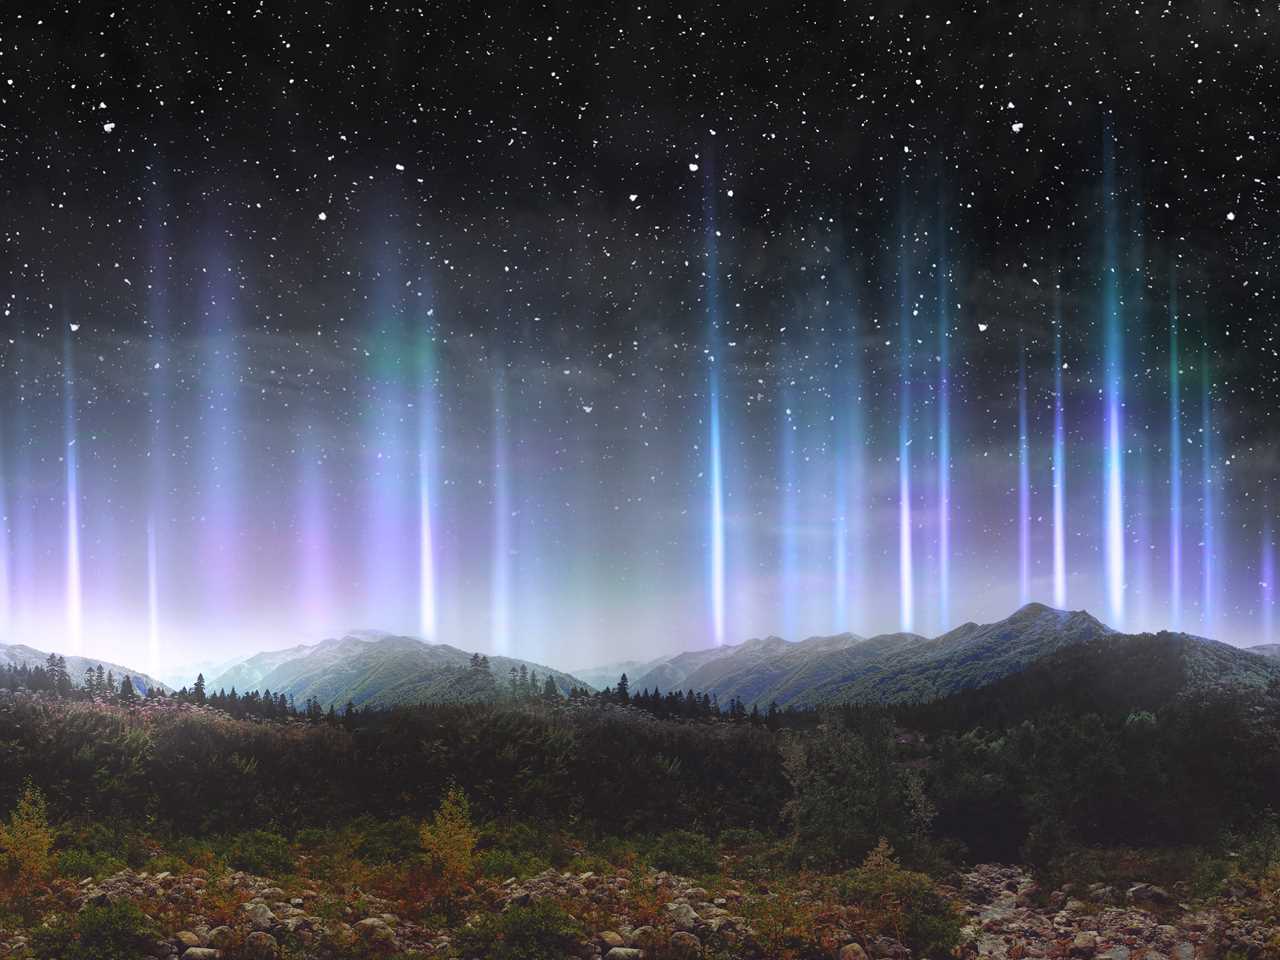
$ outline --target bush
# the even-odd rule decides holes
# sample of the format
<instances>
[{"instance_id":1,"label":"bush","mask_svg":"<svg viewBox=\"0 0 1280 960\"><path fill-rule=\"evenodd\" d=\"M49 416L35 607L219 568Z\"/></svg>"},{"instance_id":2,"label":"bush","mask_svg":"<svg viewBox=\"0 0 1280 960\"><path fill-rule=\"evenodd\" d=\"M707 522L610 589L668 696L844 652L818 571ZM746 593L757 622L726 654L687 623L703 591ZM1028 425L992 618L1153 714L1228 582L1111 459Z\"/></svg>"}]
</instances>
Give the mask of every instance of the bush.
<instances>
[{"instance_id":1,"label":"bush","mask_svg":"<svg viewBox=\"0 0 1280 960\"><path fill-rule=\"evenodd\" d=\"M418 852L420 842L419 827L412 819L405 817L392 820L378 820L371 818L361 818L352 825L356 840L354 851L357 857L369 863L389 863L406 861Z\"/></svg>"},{"instance_id":2,"label":"bush","mask_svg":"<svg viewBox=\"0 0 1280 960\"><path fill-rule=\"evenodd\" d=\"M234 836L227 845L225 858L232 867L252 873L267 876L293 873L294 858L287 840L278 834L263 830L254 830Z\"/></svg>"},{"instance_id":3,"label":"bush","mask_svg":"<svg viewBox=\"0 0 1280 960\"><path fill-rule=\"evenodd\" d=\"M57 857L56 867L58 875L73 880L78 880L88 877L100 878L117 872L127 867L125 862L107 853L91 851L78 847L73 847L61 851Z\"/></svg>"},{"instance_id":4,"label":"bush","mask_svg":"<svg viewBox=\"0 0 1280 960\"><path fill-rule=\"evenodd\" d=\"M568 954L575 953L585 933L580 924L560 907L548 901L537 901L525 907L514 907L502 913L486 914L477 921L459 931L453 942L463 956L483 958L487 960L560 960Z\"/></svg>"},{"instance_id":5,"label":"bush","mask_svg":"<svg viewBox=\"0 0 1280 960\"><path fill-rule=\"evenodd\" d=\"M51 852L55 837L49 826L45 798L37 788L28 780L7 824L0 824L0 857L6 870L20 887L48 879L52 868Z\"/></svg>"},{"instance_id":6,"label":"bush","mask_svg":"<svg viewBox=\"0 0 1280 960\"><path fill-rule=\"evenodd\" d=\"M449 789L430 823L421 826L420 841L432 870L443 882L447 892L451 892L473 878L475 871L473 856L477 838L471 819L469 801L463 790L455 785Z\"/></svg>"},{"instance_id":7,"label":"bush","mask_svg":"<svg viewBox=\"0 0 1280 960\"><path fill-rule=\"evenodd\" d=\"M102 907L87 907L75 916L60 918L39 928L33 933L30 946L37 960L135 960L149 948L156 934L140 909L132 903L122 902Z\"/></svg>"},{"instance_id":8,"label":"bush","mask_svg":"<svg viewBox=\"0 0 1280 960\"><path fill-rule=\"evenodd\" d=\"M650 852L650 859L653 865L659 869L686 875L703 875L718 872L718 859L716 849L708 838L693 831L678 830L661 835L654 843Z\"/></svg>"},{"instance_id":9,"label":"bush","mask_svg":"<svg viewBox=\"0 0 1280 960\"><path fill-rule=\"evenodd\" d=\"M862 908L869 927L876 933L889 935L905 943L918 955L945 956L960 942L962 921L955 909L937 890L932 880L925 874L907 870L900 865L887 841L882 839L860 866L844 875L837 886L841 896Z\"/></svg>"},{"instance_id":10,"label":"bush","mask_svg":"<svg viewBox=\"0 0 1280 960\"><path fill-rule=\"evenodd\" d=\"M480 875L488 878L500 880L510 877L524 878L541 872L549 868L549 862L529 852L515 852L505 849L492 849L481 852L475 860Z\"/></svg>"}]
</instances>

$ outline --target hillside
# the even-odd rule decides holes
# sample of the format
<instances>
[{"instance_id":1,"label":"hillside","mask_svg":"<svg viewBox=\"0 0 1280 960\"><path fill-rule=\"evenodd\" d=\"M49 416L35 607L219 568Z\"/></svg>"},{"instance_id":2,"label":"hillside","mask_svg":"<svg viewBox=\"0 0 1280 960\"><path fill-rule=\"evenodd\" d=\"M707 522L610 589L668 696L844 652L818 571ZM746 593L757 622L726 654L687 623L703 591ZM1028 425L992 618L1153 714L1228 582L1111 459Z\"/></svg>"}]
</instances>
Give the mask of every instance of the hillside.
<instances>
[{"instance_id":1,"label":"hillside","mask_svg":"<svg viewBox=\"0 0 1280 960\"><path fill-rule=\"evenodd\" d=\"M67 672L73 684L82 685L86 669L102 668L104 672L111 672L119 682L126 675L130 677L135 691L144 697L150 689L154 689L166 693L171 692L168 686L133 668L97 659L77 656L65 656ZM0 644L0 666L24 667L31 668L45 666L50 653L20 644Z\"/></svg>"},{"instance_id":2,"label":"hillside","mask_svg":"<svg viewBox=\"0 0 1280 960\"><path fill-rule=\"evenodd\" d=\"M465 702L491 698L497 690L506 689L512 669L536 673L540 679L550 674L562 696L574 687L586 688L590 685L571 675L541 665L506 657L489 657L490 679L478 677L470 667L472 653L444 644L428 644L411 637L350 635L279 651L263 652L238 663L217 677L207 679L208 690L266 690L291 696L299 703L315 698L325 707L332 704L340 708L350 701L358 707L383 707L418 703Z\"/></svg>"},{"instance_id":3,"label":"hillside","mask_svg":"<svg viewBox=\"0 0 1280 960\"><path fill-rule=\"evenodd\" d=\"M1239 693L1266 688L1269 683L1280 680L1280 662L1270 661L1251 652L1186 634L1162 633L1131 635L1111 634L1062 648L1031 664L1027 669L980 688L971 688L934 701L906 707L899 714L909 725L927 729L965 730L974 727L1004 727L1054 710L1072 715L1094 714L1122 719L1137 711L1161 711L1180 698Z\"/></svg>"},{"instance_id":4,"label":"hillside","mask_svg":"<svg viewBox=\"0 0 1280 960\"><path fill-rule=\"evenodd\" d=\"M1095 683L1124 671L1107 661L1105 651L1114 649L1123 661L1119 635L1084 611L1060 611L1033 602L1003 620L989 624L967 623L933 639L905 632L865 638L850 634L815 637L793 644L773 636L749 641L740 645L688 652L655 661L629 677L632 691L686 689L715 693L722 703L735 699L762 709L772 702L782 707L846 703L922 703L999 682L1064 649L1090 644ZM1279 670L1257 655L1277 655L1266 647L1249 653L1227 645L1185 635L1169 635L1167 658L1176 659L1180 685L1204 687L1216 683L1249 686L1263 684Z\"/></svg>"},{"instance_id":5,"label":"hillside","mask_svg":"<svg viewBox=\"0 0 1280 960\"><path fill-rule=\"evenodd\" d=\"M1280 658L1280 643L1274 643L1270 644L1262 644L1248 648L1250 652L1260 655L1275 658Z\"/></svg>"}]
</instances>

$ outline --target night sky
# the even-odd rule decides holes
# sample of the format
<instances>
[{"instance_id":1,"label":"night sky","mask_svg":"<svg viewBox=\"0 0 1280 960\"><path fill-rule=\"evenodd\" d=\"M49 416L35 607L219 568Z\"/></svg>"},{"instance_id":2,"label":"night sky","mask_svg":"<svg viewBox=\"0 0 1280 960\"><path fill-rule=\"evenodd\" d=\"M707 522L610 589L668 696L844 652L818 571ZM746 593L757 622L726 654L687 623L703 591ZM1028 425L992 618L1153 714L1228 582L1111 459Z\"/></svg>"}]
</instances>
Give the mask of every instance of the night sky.
<instances>
[{"instance_id":1,"label":"night sky","mask_svg":"<svg viewBox=\"0 0 1280 960\"><path fill-rule=\"evenodd\" d=\"M217 3L182 5L85 3L0 9L0 497L0 638L154 667L312 640L353 628L382 629L568 667L770 635L942 629L1006 615L1026 599L1082 609L1126 630L1173 627L1245 645L1272 640L1277 444L1278 9L1268 4L973 4L730 5Z\"/></svg>"}]
</instances>

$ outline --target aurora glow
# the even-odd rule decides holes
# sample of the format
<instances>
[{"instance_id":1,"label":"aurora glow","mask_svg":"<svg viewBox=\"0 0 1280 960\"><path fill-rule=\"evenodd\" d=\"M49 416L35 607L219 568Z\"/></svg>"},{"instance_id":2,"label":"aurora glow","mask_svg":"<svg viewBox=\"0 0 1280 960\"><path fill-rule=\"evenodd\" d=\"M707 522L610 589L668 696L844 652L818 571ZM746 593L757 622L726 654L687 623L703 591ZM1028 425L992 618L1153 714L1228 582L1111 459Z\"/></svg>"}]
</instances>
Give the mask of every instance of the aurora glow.
<instances>
[{"instance_id":1,"label":"aurora glow","mask_svg":"<svg viewBox=\"0 0 1280 960\"><path fill-rule=\"evenodd\" d=\"M789 13L697 4L680 11L603 7L577 19L520 12L500 31L481 8L375 9L356 20L275 8L190 11L182 30L150 11L49 10L11 25L2 87L5 219L0 242L0 639L162 668L361 631L385 631L572 668L766 636L944 630L1003 618L1026 599L1086 610L1122 630L1190 629L1242 646L1269 637L1280 396L1280 286L1275 280L1268 102L1254 94L1274 43L1255 10L1143 17L1109 11L940 15L924 8ZM230 27L229 36L283 40L224 48L199 40ZM828 59L819 39L835 35L850 57ZM1147 57L1194 41L1197 57Z\"/></svg>"}]
</instances>

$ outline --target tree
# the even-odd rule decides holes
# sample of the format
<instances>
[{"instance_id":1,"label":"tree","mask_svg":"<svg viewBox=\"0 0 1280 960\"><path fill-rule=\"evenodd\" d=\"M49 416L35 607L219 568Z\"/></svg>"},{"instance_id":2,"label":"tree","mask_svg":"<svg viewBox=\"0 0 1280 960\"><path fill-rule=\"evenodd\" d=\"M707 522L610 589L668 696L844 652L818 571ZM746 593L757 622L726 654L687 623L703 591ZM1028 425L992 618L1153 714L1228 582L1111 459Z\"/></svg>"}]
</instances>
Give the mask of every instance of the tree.
<instances>
[{"instance_id":1,"label":"tree","mask_svg":"<svg viewBox=\"0 0 1280 960\"><path fill-rule=\"evenodd\" d=\"M95 696L97 691L96 684L96 676L92 666L86 666L84 676L83 687L86 692L91 698Z\"/></svg>"},{"instance_id":2,"label":"tree","mask_svg":"<svg viewBox=\"0 0 1280 960\"><path fill-rule=\"evenodd\" d=\"M617 698L620 703L625 704L629 702L629 681L625 671L620 678L617 687Z\"/></svg>"},{"instance_id":3,"label":"tree","mask_svg":"<svg viewBox=\"0 0 1280 960\"><path fill-rule=\"evenodd\" d=\"M559 691L552 675L548 674L545 679L543 689L543 697L547 700L556 700L560 699Z\"/></svg>"},{"instance_id":4,"label":"tree","mask_svg":"<svg viewBox=\"0 0 1280 960\"><path fill-rule=\"evenodd\" d=\"M201 671L197 677L192 691L194 696L195 702L200 705L204 705L206 701L206 682Z\"/></svg>"},{"instance_id":5,"label":"tree","mask_svg":"<svg viewBox=\"0 0 1280 960\"><path fill-rule=\"evenodd\" d=\"M133 702L136 698L135 690L130 676L126 674L121 681L119 697L122 702Z\"/></svg>"},{"instance_id":6,"label":"tree","mask_svg":"<svg viewBox=\"0 0 1280 960\"><path fill-rule=\"evenodd\" d=\"M28 779L17 804L6 824L0 824L0 853L9 871L16 875L19 889L47 878L52 870L51 852L54 840L54 834L48 823L46 800L39 789Z\"/></svg>"}]
</instances>

